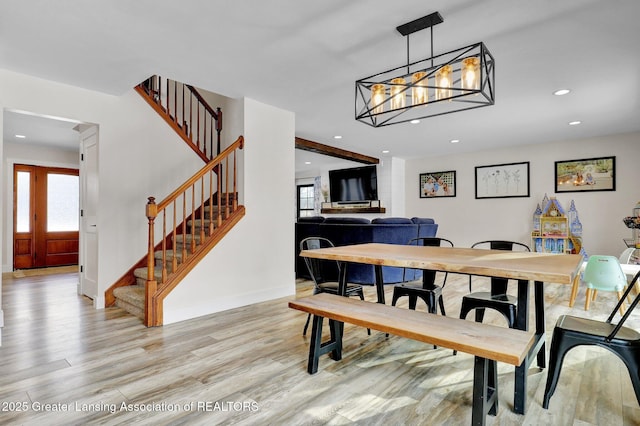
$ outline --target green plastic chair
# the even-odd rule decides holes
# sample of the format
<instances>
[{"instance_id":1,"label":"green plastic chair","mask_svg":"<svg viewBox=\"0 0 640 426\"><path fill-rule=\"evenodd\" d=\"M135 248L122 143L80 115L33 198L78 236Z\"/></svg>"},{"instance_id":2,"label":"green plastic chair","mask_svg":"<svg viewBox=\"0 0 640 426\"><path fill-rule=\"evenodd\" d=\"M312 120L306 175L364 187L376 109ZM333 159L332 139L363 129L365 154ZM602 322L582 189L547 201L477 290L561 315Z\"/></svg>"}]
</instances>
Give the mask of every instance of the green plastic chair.
<instances>
[{"instance_id":1,"label":"green plastic chair","mask_svg":"<svg viewBox=\"0 0 640 426\"><path fill-rule=\"evenodd\" d=\"M583 277L583 281L587 287L585 306L585 310L589 310L590 302L596 298L597 290L608 291L615 291L620 299L627 284L627 279L620 265L618 258L613 256L595 255L591 255L588 260ZM624 316L624 302L620 306L620 313Z\"/></svg>"}]
</instances>

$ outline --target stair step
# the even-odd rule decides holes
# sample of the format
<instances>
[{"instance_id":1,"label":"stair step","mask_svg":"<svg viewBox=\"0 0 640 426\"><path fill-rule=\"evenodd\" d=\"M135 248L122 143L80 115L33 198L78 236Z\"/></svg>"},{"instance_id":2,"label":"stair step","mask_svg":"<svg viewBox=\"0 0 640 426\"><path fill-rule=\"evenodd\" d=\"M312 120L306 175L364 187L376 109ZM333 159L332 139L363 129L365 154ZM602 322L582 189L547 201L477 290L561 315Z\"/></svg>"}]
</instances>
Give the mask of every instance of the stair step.
<instances>
[{"instance_id":1,"label":"stair step","mask_svg":"<svg viewBox=\"0 0 640 426\"><path fill-rule=\"evenodd\" d=\"M173 250L166 250L165 253L166 258L165 256L167 262L172 261L174 257L174 253ZM176 260L177 258L178 263L182 263L182 252L181 250L177 250L175 254ZM154 253L156 261L161 261L162 259L162 252L161 250Z\"/></svg>"},{"instance_id":2,"label":"stair step","mask_svg":"<svg viewBox=\"0 0 640 426\"><path fill-rule=\"evenodd\" d=\"M138 268L134 270L134 276L143 280L144 280L145 283L147 279L147 274L148 268L146 267L141 267L143 268ZM154 269L154 277L159 284L162 280L162 268L158 266L157 265Z\"/></svg>"},{"instance_id":3,"label":"stair step","mask_svg":"<svg viewBox=\"0 0 640 426\"><path fill-rule=\"evenodd\" d=\"M184 244L182 243L190 244L194 239L197 245L201 243L201 239L199 233L195 233L194 235L190 234L179 234L175 236L176 244Z\"/></svg>"},{"instance_id":4,"label":"stair step","mask_svg":"<svg viewBox=\"0 0 640 426\"><path fill-rule=\"evenodd\" d=\"M195 219L187 222L187 225L191 231L192 228L197 236L203 228L205 235L209 236L209 225L213 223L213 229L217 228L216 227L217 221L208 219Z\"/></svg>"},{"instance_id":5,"label":"stair step","mask_svg":"<svg viewBox=\"0 0 640 426\"><path fill-rule=\"evenodd\" d=\"M207 205L204 208L204 213L205 219L211 219L212 217L217 218L218 213L220 210L219 206L215 205L211 206ZM224 214L224 207L223 205L222 214Z\"/></svg>"},{"instance_id":6,"label":"stair step","mask_svg":"<svg viewBox=\"0 0 640 426\"><path fill-rule=\"evenodd\" d=\"M174 273L173 265L174 255L173 250L165 250L165 264L168 273ZM162 251L157 251L154 253L155 263L156 267L160 268L162 264ZM175 257L178 266L181 264L183 259L183 254L181 250L177 250Z\"/></svg>"},{"instance_id":7,"label":"stair step","mask_svg":"<svg viewBox=\"0 0 640 426\"><path fill-rule=\"evenodd\" d=\"M113 290L113 294L116 300L116 306L117 306L138 317L144 320L145 287L140 285L127 286L119 287Z\"/></svg>"},{"instance_id":8,"label":"stair step","mask_svg":"<svg viewBox=\"0 0 640 426\"><path fill-rule=\"evenodd\" d=\"M208 230L209 225L213 222L214 228L216 227L216 222L218 221L213 221L211 220L207 218L208 219L200 219L190 220L186 223L190 227L194 227L197 229L204 227Z\"/></svg>"}]
</instances>

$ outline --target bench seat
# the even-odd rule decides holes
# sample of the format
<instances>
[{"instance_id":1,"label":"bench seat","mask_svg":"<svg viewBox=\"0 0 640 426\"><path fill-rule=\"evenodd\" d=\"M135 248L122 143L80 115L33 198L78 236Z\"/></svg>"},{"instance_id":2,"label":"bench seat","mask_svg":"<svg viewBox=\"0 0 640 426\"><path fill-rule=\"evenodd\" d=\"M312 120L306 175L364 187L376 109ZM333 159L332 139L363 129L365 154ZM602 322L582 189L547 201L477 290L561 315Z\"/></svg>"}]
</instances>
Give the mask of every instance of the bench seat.
<instances>
[{"instance_id":1,"label":"bench seat","mask_svg":"<svg viewBox=\"0 0 640 426\"><path fill-rule=\"evenodd\" d=\"M525 361L534 342L534 334L520 330L501 327L400 308L324 293L320 293L315 295L290 301L290 308L313 314L314 320L309 355L308 373L313 374L317 371L319 357L331 351L333 360L340 361L342 354L342 323L348 323L474 355L474 378L472 424L484 425L486 413L495 415L497 411L497 380L496 365L497 361L519 366ZM323 318L329 319L331 338L328 342L321 343Z\"/></svg>"}]
</instances>

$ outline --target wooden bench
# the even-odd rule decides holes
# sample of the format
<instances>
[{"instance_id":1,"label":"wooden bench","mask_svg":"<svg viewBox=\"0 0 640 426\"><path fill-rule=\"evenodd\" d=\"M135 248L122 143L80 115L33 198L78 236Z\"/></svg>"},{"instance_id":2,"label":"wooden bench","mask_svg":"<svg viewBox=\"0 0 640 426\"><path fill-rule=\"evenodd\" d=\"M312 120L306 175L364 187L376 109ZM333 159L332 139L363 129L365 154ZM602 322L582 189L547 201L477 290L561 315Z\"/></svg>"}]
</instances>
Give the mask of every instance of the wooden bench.
<instances>
[{"instance_id":1,"label":"wooden bench","mask_svg":"<svg viewBox=\"0 0 640 426\"><path fill-rule=\"evenodd\" d=\"M302 298L289 302L289 307L314 315L308 362L308 371L310 375L317 372L320 356L330 352L333 359L337 361L342 357L342 323L348 323L470 354L475 356L473 394L472 425L484 425L487 413L495 416L498 406L496 361L519 366L524 362L534 341L534 335L524 331L479 323L417 311L405 309L324 293L320 293L309 297ZM323 318L329 318L331 337L328 342L321 342Z\"/></svg>"}]
</instances>

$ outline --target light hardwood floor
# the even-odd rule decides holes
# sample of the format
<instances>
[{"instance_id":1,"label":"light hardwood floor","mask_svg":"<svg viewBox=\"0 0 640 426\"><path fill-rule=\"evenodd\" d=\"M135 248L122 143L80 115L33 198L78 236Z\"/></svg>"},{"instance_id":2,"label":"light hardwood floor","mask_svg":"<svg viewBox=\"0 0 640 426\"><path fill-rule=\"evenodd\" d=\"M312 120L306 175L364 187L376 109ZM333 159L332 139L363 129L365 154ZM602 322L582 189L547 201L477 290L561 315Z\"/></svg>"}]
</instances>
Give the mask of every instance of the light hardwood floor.
<instances>
[{"instance_id":1,"label":"light hardwood floor","mask_svg":"<svg viewBox=\"0 0 640 426\"><path fill-rule=\"evenodd\" d=\"M343 361L335 362L324 355L317 375L307 375L308 338L301 335L306 315L287 307L288 298L265 302L159 328L144 328L139 320L117 308L93 310L90 300L76 295L77 273L4 279L2 300L5 317L0 362L0 424L51 425L84 424L261 424L463 425L471 423L472 357L393 336L386 338L385 334L345 325ZM488 416L489 425L640 425L640 410L623 363L604 349L578 348L569 353L549 411L540 407L547 373L532 366L529 372L527 415L513 414L513 367L499 364L499 411L496 417ZM604 318L615 303L615 294L601 293L589 312L583 311L584 289L579 295L575 308L568 309L569 287L550 284L546 286L548 340L556 318L563 313ZM467 291L467 277L450 275L444 292L447 314L458 316L461 296ZM312 289L308 281L297 282L298 295L308 295ZM487 312L486 321L504 325L504 319ZM367 300L375 301L374 287L364 287ZM629 324L640 329L640 311ZM479 278L474 291L485 286ZM388 301L393 289L388 285ZM399 306L406 307L406 298Z\"/></svg>"}]
</instances>

